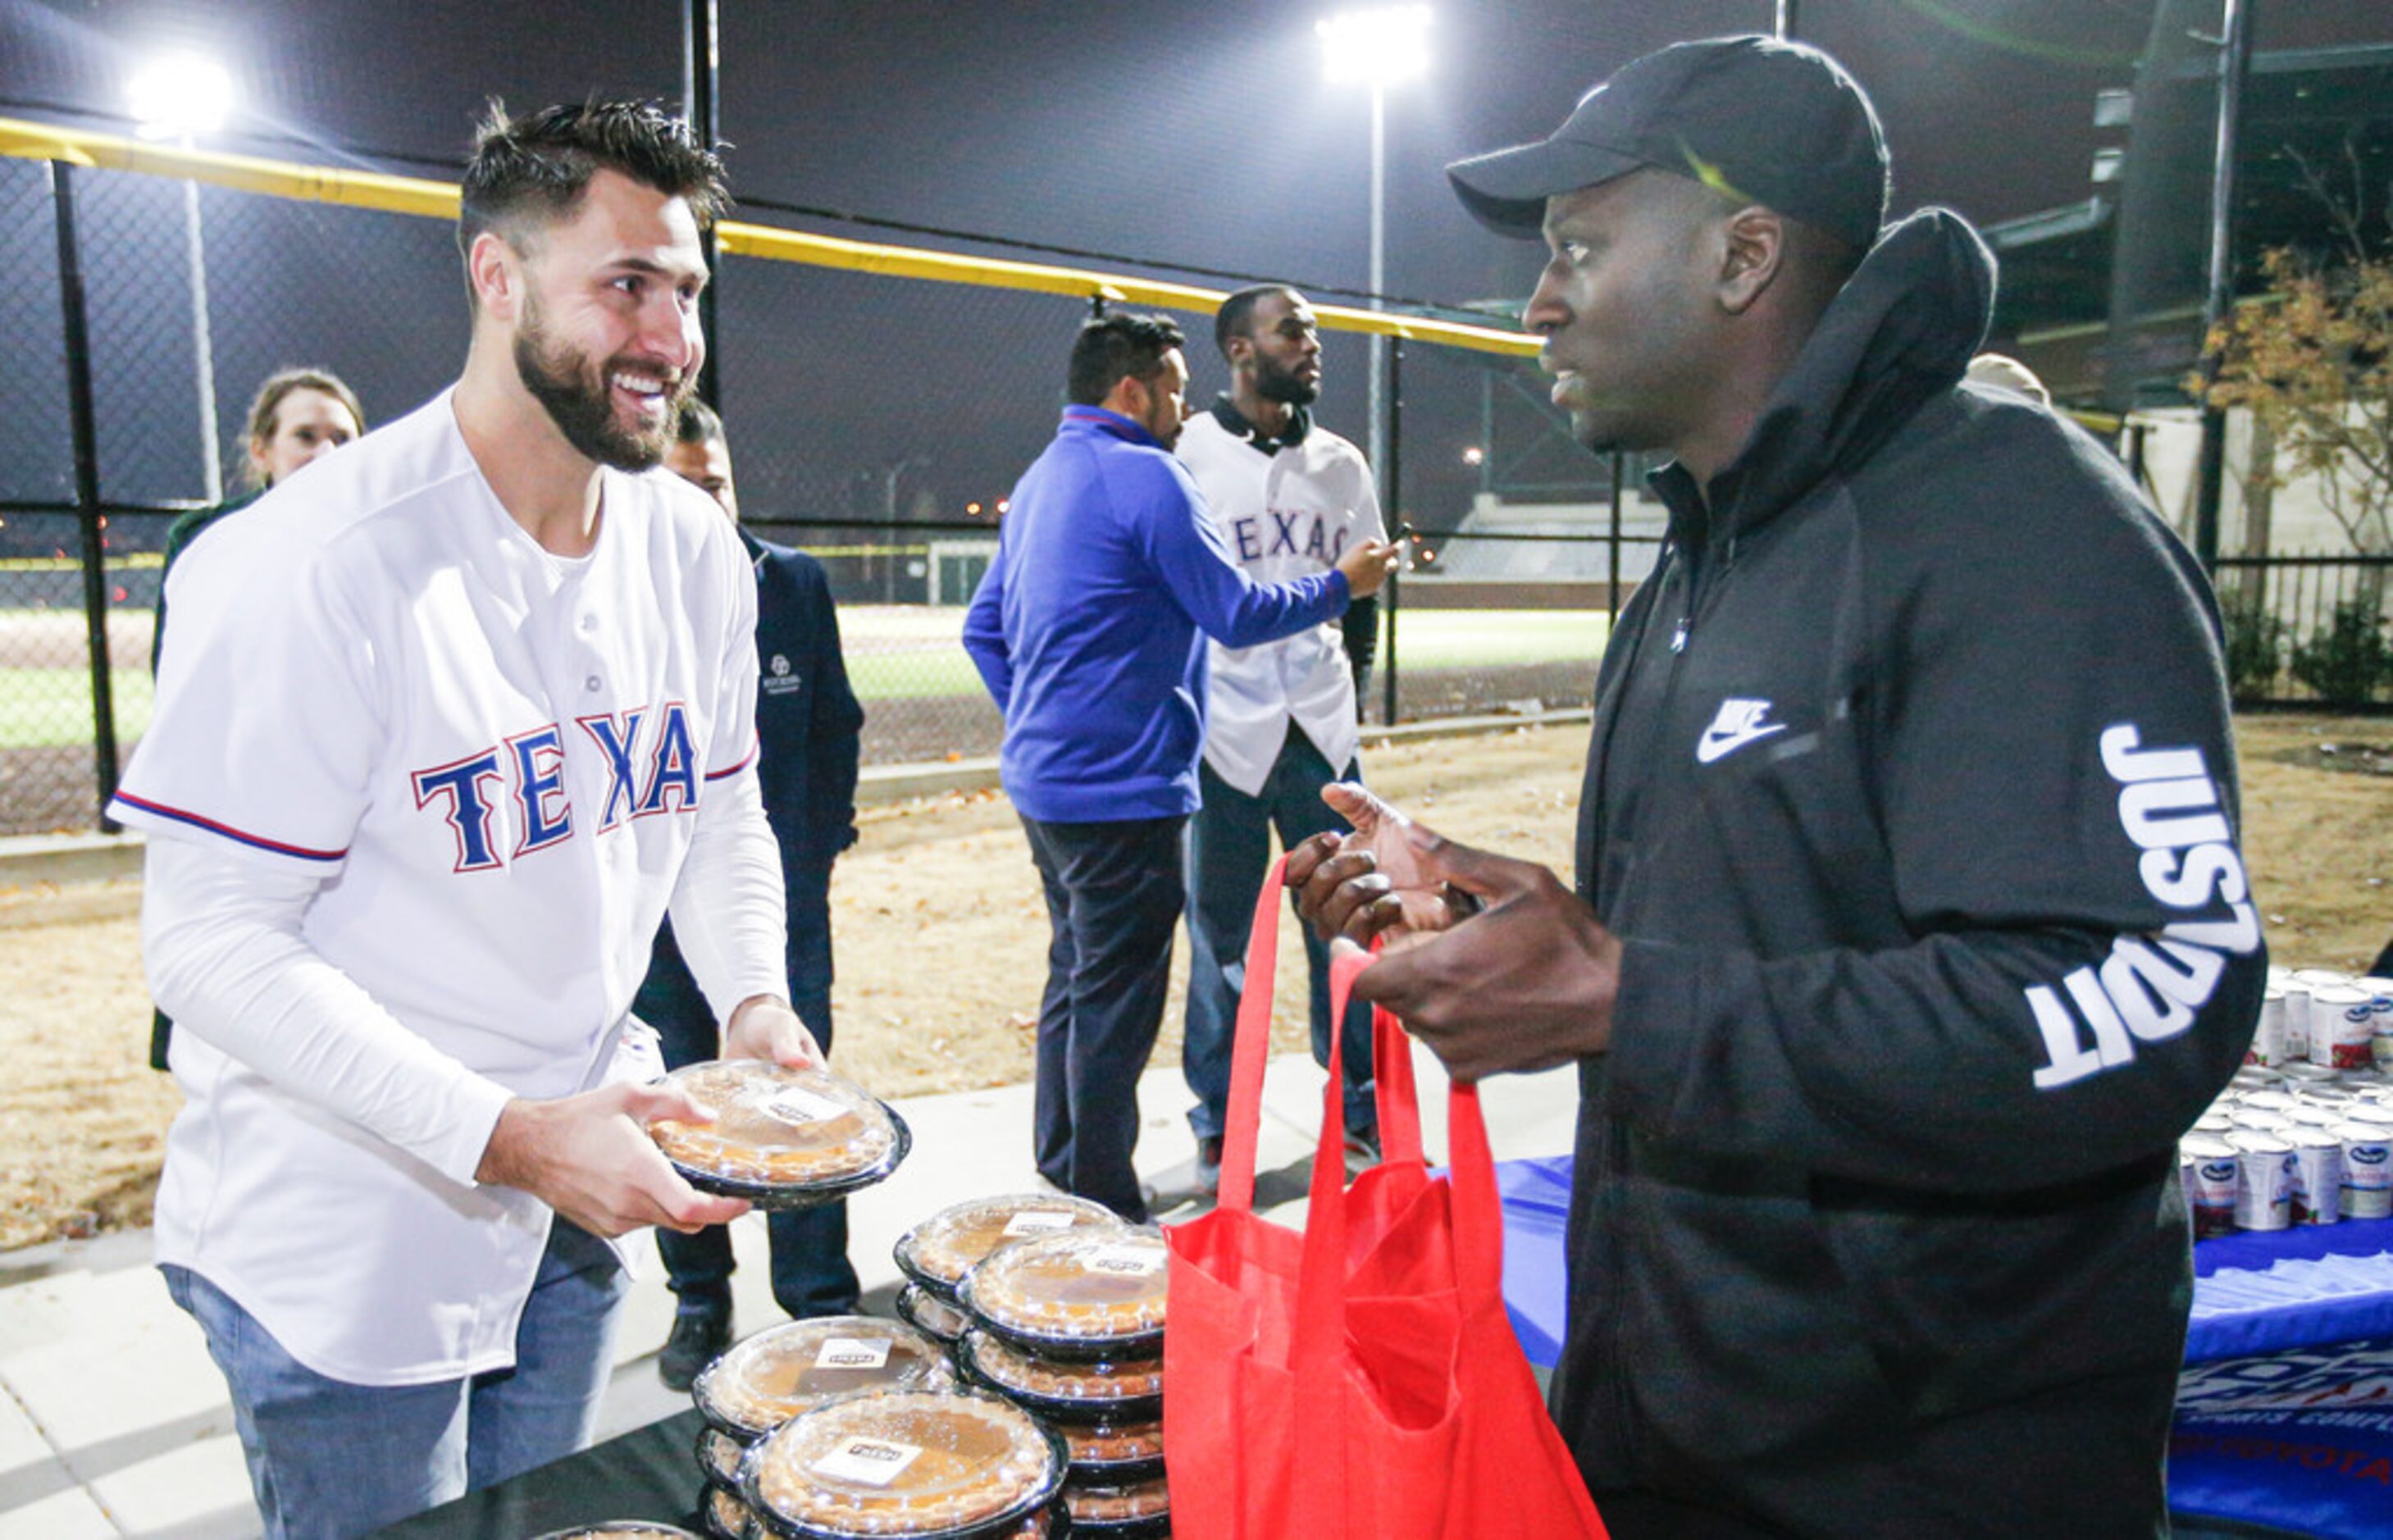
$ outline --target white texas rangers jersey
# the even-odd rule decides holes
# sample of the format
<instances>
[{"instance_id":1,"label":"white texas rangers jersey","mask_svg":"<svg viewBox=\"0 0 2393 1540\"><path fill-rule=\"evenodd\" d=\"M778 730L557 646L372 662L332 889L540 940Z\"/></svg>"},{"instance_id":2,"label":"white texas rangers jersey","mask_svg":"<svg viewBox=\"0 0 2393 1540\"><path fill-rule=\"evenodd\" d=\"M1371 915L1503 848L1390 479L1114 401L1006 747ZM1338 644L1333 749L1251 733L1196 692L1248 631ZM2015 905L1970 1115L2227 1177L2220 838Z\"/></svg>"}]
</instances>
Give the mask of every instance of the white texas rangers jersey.
<instances>
[{"instance_id":1,"label":"white texas rangers jersey","mask_svg":"<svg viewBox=\"0 0 2393 1540\"><path fill-rule=\"evenodd\" d=\"M1298 441L1267 453L1208 411L1192 417L1183 429L1176 450L1196 480L1233 559L1259 584L1322 573L1356 542L1385 538L1372 476L1362 452L1343 438L1314 424ZM1211 647L1205 760L1226 783L1251 796L1260 793L1293 719L1333 767L1341 770L1357 757L1359 740L1353 680L1338 624L1333 621L1275 642L1246 648Z\"/></svg>"},{"instance_id":2,"label":"white texas rangers jersey","mask_svg":"<svg viewBox=\"0 0 2393 1540\"><path fill-rule=\"evenodd\" d=\"M172 1128L156 1220L159 1256L208 1276L318 1372L367 1385L428 1382L504 1366L552 1216L528 1193L473 1184L482 1141L505 1097L553 1098L656 1070L652 1037L626 1014L692 842L778 865L752 792L755 581L730 519L670 473L604 473L595 549L572 560L546 552L507 515L468 451L448 395L310 467L209 532L177 566L154 720L126 772L111 814L162 843L186 842L321 880L301 922L303 941L386 1010L406 1050L366 1093L340 1086L341 1064L271 1080L239 1052L259 1023L181 1021L172 1062L189 1102ZM785 993L777 938L703 979L720 1011L750 995Z\"/></svg>"}]
</instances>

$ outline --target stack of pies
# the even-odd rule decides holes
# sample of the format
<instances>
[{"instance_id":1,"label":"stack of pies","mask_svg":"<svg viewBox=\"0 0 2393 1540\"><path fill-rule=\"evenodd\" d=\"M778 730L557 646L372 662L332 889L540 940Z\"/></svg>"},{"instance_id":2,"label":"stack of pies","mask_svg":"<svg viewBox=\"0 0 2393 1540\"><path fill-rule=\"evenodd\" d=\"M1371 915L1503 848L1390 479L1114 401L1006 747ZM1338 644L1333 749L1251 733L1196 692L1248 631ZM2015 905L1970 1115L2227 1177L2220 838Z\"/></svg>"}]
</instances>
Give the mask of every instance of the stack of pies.
<instances>
[{"instance_id":1,"label":"stack of pies","mask_svg":"<svg viewBox=\"0 0 2393 1540\"><path fill-rule=\"evenodd\" d=\"M1169 1502L1164 1481L1162 1343L1166 1313L1167 1252L1159 1233L1117 1224L1038 1236L998 1246L969 1271L959 1293L974 1324L953 1349L959 1365L971 1380L1013 1399L1065 1441L1068 1464L1065 1500L1072 1517L1072 1533L1136 1539L1170 1533Z\"/></svg>"},{"instance_id":2,"label":"stack of pies","mask_svg":"<svg viewBox=\"0 0 2393 1540\"><path fill-rule=\"evenodd\" d=\"M549 1533L536 1540L699 1540L687 1531L675 1525L650 1520L611 1520Z\"/></svg>"},{"instance_id":3,"label":"stack of pies","mask_svg":"<svg viewBox=\"0 0 2393 1540\"><path fill-rule=\"evenodd\" d=\"M742 1492L762 1526L786 1540L859 1540L881 1536L908 1536L922 1540L994 1540L1047 1533L1030 1522L1043 1518L1061 1484L1066 1462L1060 1442L1019 1408L997 1397L962 1391L880 1390L843 1397L795 1416L752 1449L742 1468Z\"/></svg>"},{"instance_id":4,"label":"stack of pies","mask_svg":"<svg viewBox=\"0 0 2393 1540\"><path fill-rule=\"evenodd\" d=\"M911 1133L896 1113L856 1084L822 1069L795 1069L759 1060L722 1060L690 1064L665 1077L713 1116L710 1123L657 1118L647 1130L678 1172L701 1191L746 1198L765 1208L807 1207L879 1181L896 1168L910 1148Z\"/></svg>"},{"instance_id":5,"label":"stack of pies","mask_svg":"<svg viewBox=\"0 0 2393 1540\"><path fill-rule=\"evenodd\" d=\"M709 1482L702 1496L700 1513L709 1531L718 1540L752 1540L755 1533L752 1515L744 1498L735 1490Z\"/></svg>"}]
</instances>

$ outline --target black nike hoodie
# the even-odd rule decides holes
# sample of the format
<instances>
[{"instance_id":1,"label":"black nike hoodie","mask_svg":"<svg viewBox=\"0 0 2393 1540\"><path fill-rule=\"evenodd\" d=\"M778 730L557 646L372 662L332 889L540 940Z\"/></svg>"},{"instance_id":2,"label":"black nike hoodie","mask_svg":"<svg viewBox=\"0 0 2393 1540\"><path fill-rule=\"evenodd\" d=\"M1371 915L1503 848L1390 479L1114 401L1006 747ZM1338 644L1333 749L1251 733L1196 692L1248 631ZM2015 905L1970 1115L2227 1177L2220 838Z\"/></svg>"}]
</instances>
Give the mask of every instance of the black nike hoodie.
<instances>
[{"instance_id":1,"label":"black nike hoodie","mask_svg":"<svg viewBox=\"0 0 2393 1540\"><path fill-rule=\"evenodd\" d=\"M1673 516L1663 559L1622 615L1601 673L1578 838L1579 893L1627 945L1611 1053L1585 1064L1570 1243L1572 1317L1553 1410L1593 1489L1642 1488L1804 1535L2149 1535L2165 1529L2162 1458L2190 1293L2189 1238L2173 1144L2241 1062L2262 990L2266 957L2235 843L2235 770L2214 600L2199 569L2099 444L2024 398L1959 383L1991 308L1993 258L1962 219L1931 210L1890 229L1825 313L1737 458L1702 494L1676 465L1653 478Z\"/></svg>"}]
</instances>

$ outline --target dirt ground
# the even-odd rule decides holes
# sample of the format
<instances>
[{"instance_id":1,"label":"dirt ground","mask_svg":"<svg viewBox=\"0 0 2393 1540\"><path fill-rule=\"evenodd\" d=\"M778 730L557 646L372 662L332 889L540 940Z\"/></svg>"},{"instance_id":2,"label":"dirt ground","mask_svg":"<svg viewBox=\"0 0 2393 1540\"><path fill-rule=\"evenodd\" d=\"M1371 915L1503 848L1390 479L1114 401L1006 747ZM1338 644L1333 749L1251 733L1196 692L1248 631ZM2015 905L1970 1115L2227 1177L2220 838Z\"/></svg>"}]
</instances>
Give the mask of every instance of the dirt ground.
<instances>
[{"instance_id":1,"label":"dirt ground","mask_svg":"<svg viewBox=\"0 0 2393 1540\"><path fill-rule=\"evenodd\" d=\"M866 810L859 846L840 863L833 892L839 1064L884 1096L974 1088L1027 1079L1047 933L1037 879L1010 804L994 792ZM0 1059L11 1071L0 1094L0 1249L148 1222L163 1129L179 1100L171 1081L145 1068L150 1010L138 965L137 882L0 889ZM2352 970L2365 966L2393 933L2393 721L2261 715L2241 720L2245 853L2276 961ZM1378 789L1448 835L1568 869L1585 729L1561 726L1373 750L1366 765ZM1291 920L1285 922L1275 1043L1293 1051L1304 1043L1301 951ZM1167 1064L1178 1055L1178 982L1157 1054Z\"/></svg>"}]
</instances>

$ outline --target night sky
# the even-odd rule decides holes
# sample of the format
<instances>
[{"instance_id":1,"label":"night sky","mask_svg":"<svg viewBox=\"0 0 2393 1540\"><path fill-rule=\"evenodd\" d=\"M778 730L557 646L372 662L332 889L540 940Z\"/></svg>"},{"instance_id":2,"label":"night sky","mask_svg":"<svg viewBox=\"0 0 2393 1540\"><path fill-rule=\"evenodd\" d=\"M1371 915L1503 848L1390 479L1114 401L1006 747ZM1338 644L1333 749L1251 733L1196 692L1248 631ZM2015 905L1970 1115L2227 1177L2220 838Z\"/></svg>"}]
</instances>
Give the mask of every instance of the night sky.
<instances>
[{"instance_id":1,"label":"night sky","mask_svg":"<svg viewBox=\"0 0 2393 1540\"><path fill-rule=\"evenodd\" d=\"M722 0L721 115L737 191L752 197L1185 265L1361 288L1366 277L1367 106L1362 87L1326 85L1312 21L1334 7L1235 0L1100 4L1091 0ZM539 5L388 0L7 0L0 6L0 111L114 127L131 62L169 42L203 48L235 71L257 150L308 161L388 153L455 161L486 96L522 105L596 92L679 97L682 7L664 0ZM725 275L724 385L746 482L791 507L857 512L876 470L945 515L1005 481L1044 439L1075 307L1066 301L922 289L737 262ZM2095 92L2129 84L2152 8L2134 0L1803 0L1798 31L1844 59L1876 99L1895 154L1897 212L1937 202L1989 222L2083 200L2094 150L2123 138L2092 124ZM1585 87L1632 56L1677 38L1768 28L1772 7L1759 0L1445 2L1436 6L1432 73L1389 95L1389 293L1454 302L1523 294L1538 262L1534 247L1487 237L1455 204L1439 169L1447 160L1547 133ZM439 296L439 242L407 232L369 303L405 320L307 321L304 301L280 307L250 354L357 348L371 407L388 416L454 372L463 307ZM1464 488L1450 468L1476 428L1474 376L1450 359L1428 359L1408 382L1422 404L1405 452L1432 522L1448 522ZM2393 40L2393 0L2256 0L2260 49ZM288 246L346 269L358 225L253 250L258 278L279 293L312 287ZM1342 342L1332 354L1325 419L1362 439L1361 346ZM238 294L212 266L228 398L247 396ZM1209 343L1190 352L1202 391L1222 383ZM186 474L163 465L129 476L152 496ZM752 210L752 218L870 237L870 231Z\"/></svg>"}]
</instances>

